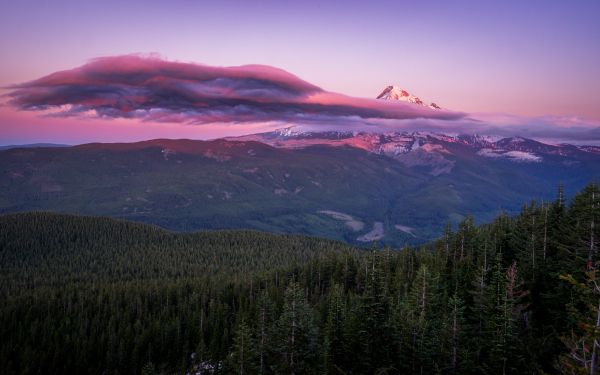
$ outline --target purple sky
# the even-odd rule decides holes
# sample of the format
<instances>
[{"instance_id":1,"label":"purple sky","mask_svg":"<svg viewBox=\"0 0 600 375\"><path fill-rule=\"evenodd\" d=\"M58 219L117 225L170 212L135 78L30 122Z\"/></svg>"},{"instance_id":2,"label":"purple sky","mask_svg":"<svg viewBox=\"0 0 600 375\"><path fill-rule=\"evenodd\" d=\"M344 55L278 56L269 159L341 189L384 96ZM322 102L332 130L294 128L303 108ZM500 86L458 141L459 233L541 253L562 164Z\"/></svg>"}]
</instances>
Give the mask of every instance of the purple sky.
<instances>
[{"instance_id":1,"label":"purple sky","mask_svg":"<svg viewBox=\"0 0 600 375\"><path fill-rule=\"evenodd\" d=\"M79 67L95 57L155 52L169 61L193 62L216 66L263 64L283 69L324 90L352 96L373 98L387 85L396 84L425 99L460 112L507 114L522 116L564 118L593 123L600 122L600 27L598 23L600 1L446 1L432 2L394 1L373 3L364 1L296 2L274 1L42 1L23 0L1 2L0 7L0 47L3 52L0 73L0 87L34 80L57 71ZM122 140L143 139L157 135L175 137L209 137L232 132L222 126L189 126L157 124L143 128L129 122L128 127L110 124L110 120L89 120L78 137L76 123L71 119L48 119L3 107L0 111L0 143L23 143L29 141L59 141Z\"/></svg>"}]
</instances>

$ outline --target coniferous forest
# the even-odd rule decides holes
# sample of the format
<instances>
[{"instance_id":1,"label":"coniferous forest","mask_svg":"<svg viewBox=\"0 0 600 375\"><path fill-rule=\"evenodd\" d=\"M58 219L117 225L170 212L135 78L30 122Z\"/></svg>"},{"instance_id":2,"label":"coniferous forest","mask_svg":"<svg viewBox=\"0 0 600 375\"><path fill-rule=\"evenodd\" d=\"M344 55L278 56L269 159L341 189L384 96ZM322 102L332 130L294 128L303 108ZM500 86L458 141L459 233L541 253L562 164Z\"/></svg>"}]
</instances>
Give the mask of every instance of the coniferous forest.
<instances>
[{"instance_id":1,"label":"coniferous forest","mask_svg":"<svg viewBox=\"0 0 600 375\"><path fill-rule=\"evenodd\" d=\"M517 216L500 215L491 223L478 226L468 217L455 228L449 226L438 241L418 248L392 249L375 245L370 249L359 249L337 242L308 237L244 231L172 233L156 227L108 219L39 213L0 216L0 366L2 374L175 374L180 373L233 374L598 374L600 343L600 287L597 280L600 197L598 185L591 184L567 201L560 189L554 202L529 202Z\"/></svg>"}]
</instances>

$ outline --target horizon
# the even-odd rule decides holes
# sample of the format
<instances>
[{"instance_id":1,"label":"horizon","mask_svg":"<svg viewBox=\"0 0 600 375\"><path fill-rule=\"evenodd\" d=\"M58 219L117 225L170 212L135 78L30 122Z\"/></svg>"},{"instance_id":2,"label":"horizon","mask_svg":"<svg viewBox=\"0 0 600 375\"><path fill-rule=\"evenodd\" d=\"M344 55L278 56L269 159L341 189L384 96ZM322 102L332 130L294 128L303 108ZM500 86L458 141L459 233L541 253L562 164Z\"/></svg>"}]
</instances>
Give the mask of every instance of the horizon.
<instances>
[{"instance_id":1,"label":"horizon","mask_svg":"<svg viewBox=\"0 0 600 375\"><path fill-rule=\"evenodd\" d=\"M512 134L527 137L531 128L539 140L540 128L560 133L545 138L576 143L600 143L600 76L594 68L600 64L600 51L592 48L600 39L594 16L600 9L600 3L585 1L568 3L506 2L499 4L475 4L463 1L450 4L442 2L427 6L405 2L385 2L367 5L359 2L322 4L320 8L306 3L289 6L270 1L260 8L249 2L229 1L225 4L177 2L176 6L153 2L145 7L130 1L115 13L105 4L81 4L64 0L59 4L7 3L0 6L0 47L12 53L6 57L0 76L4 104L0 107L1 144L116 142L127 142L158 138L210 139L256 132L294 124L294 118L281 118L277 125L259 120L241 124L235 118L196 125L175 120L112 118L106 114L66 116L19 110L6 99L17 87L55 73L78 69L103 57L109 59L135 55L183 65L203 64L217 68L261 64L284 70L329 94L342 95L352 99L374 98L387 86L396 85L423 99L498 128L513 128ZM455 133L478 124L472 122L456 124ZM578 135L573 139L564 138L571 130ZM126 21L134 18L143 22L135 25ZM222 24L236 24L223 32ZM534 19L527 15L535 11Z\"/></svg>"}]
</instances>

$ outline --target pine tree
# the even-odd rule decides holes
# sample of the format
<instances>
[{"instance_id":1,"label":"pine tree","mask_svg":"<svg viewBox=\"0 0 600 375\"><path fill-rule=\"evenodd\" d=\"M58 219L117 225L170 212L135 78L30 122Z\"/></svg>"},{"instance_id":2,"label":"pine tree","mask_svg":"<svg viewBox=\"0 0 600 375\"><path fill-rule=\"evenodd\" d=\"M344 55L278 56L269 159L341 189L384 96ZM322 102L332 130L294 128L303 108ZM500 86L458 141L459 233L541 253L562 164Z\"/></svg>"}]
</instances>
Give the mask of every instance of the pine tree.
<instances>
[{"instance_id":1,"label":"pine tree","mask_svg":"<svg viewBox=\"0 0 600 375\"><path fill-rule=\"evenodd\" d=\"M257 374L257 360L256 343L254 337L252 336L250 327L242 320L238 326L233 339L232 351L229 357L229 365L234 372L235 373L240 375L253 374Z\"/></svg>"},{"instance_id":2,"label":"pine tree","mask_svg":"<svg viewBox=\"0 0 600 375\"><path fill-rule=\"evenodd\" d=\"M368 273L364 292L360 301L360 316L359 333L363 355L360 361L360 368L362 372L375 372L379 369L387 369L392 366L393 362L389 351L383 351L379 348L386 347L392 347L394 343L394 331L391 322L391 312L389 304L388 286L386 282L386 274L381 263L382 259L386 255L372 250L366 264Z\"/></svg>"},{"instance_id":3,"label":"pine tree","mask_svg":"<svg viewBox=\"0 0 600 375\"><path fill-rule=\"evenodd\" d=\"M334 369L336 365L346 362L348 345L346 335L346 305L344 300L343 287L339 284L334 284L329 291L328 302L329 304L325 329L326 349L326 362L327 368L330 373L334 373Z\"/></svg>"},{"instance_id":4,"label":"pine tree","mask_svg":"<svg viewBox=\"0 0 600 375\"><path fill-rule=\"evenodd\" d=\"M562 355L560 358L559 367L564 373L597 375L600 368L600 283L598 279L598 270L593 269L586 272L584 282L579 282L571 274L561 275L561 279L565 280L571 284L581 303L572 302L568 305L569 315L569 319L576 323L569 333L563 336L562 340L569 350L568 354Z\"/></svg>"},{"instance_id":5,"label":"pine tree","mask_svg":"<svg viewBox=\"0 0 600 375\"><path fill-rule=\"evenodd\" d=\"M416 273L409 297L409 303L405 306L408 310L406 314L407 323L410 328L410 345L412 353L411 367L411 371L419 373L423 372L432 371L439 366L438 360L437 356L440 342L440 335L442 328L442 317L439 315L442 311L440 304L444 299L440 294L438 288L439 277L436 273L432 272L426 264L421 264Z\"/></svg>"},{"instance_id":6,"label":"pine tree","mask_svg":"<svg viewBox=\"0 0 600 375\"><path fill-rule=\"evenodd\" d=\"M267 290L262 290L259 296L256 304L255 329L254 327L256 341L258 361L257 368L258 366L257 373L261 375L266 373L268 368L267 351L268 353L268 344L271 339L272 328L275 308Z\"/></svg>"},{"instance_id":7,"label":"pine tree","mask_svg":"<svg viewBox=\"0 0 600 375\"><path fill-rule=\"evenodd\" d=\"M501 255L498 253L486 295L487 303L486 340L484 344L487 348L487 357L484 361L484 368L486 373L500 373L504 374L515 373L520 363L520 352L518 348L518 320L524 307L519 302L526 293L522 288L517 270L517 266L514 262L506 269L502 266Z\"/></svg>"},{"instance_id":8,"label":"pine tree","mask_svg":"<svg viewBox=\"0 0 600 375\"><path fill-rule=\"evenodd\" d=\"M317 343L317 329L313 319L312 312L298 283L291 282L285 292L285 300L282 312L276 323L273 338L273 346L271 349L274 359L274 369L276 373L296 374L313 373L316 369L320 355Z\"/></svg>"},{"instance_id":9,"label":"pine tree","mask_svg":"<svg viewBox=\"0 0 600 375\"><path fill-rule=\"evenodd\" d=\"M485 327L487 315L487 308L488 288L487 284L488 270L487 265L482 265L480 269L472 283L471 294L473 302L471 307L473 326L473 336L471 340L475 349L475 357L477 361L481 358L482 350L485 346L486 335L485 334Z\"/></svg>"},{"instance_id":10,"label":"pine tree","mask_svg":"<svg viewBox=\"0 0 600 375\"><path fill-rule=\"evenodd\" d=\"M464 339L465 335L465 325L466 325L464 317L465 309L465 304L456 291L448 301L448 310L449 314L447 318L446 329L447 331L446 336L449 340L448 346L449 356L448 367L453 374L460 373L460 368L462 364L462 360L465 349L466 343Z\"/></svg>"}]
</instances>

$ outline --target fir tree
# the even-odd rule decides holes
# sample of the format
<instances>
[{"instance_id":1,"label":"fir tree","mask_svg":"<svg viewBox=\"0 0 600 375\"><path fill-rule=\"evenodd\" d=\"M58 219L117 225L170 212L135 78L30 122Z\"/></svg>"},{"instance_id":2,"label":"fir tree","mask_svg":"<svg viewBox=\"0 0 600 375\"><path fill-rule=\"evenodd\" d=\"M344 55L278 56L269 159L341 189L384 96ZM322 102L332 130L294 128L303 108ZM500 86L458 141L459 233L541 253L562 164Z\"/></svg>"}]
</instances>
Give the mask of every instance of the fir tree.
<instances>
[{"instance_id":1,"label":"fir tree","mask_svg":"<svg viewBox=\"0 0 600 375\"><path fill-rule=\"evenodd\" d=\"M274 371L278 373L295 374L301 374L310 373L315 371L318 363L319 355L317 341L317 329L313 320L312 311L309 306L299 285L295 282L291 282L285 292L285 300L282 312L277 321L275 327L275 331L273 335L273 347L272 347Z\"/></svg>"},{"instance_id":2,"label":"fir tree","mask_svg":"<svg viewBox=\"0 0 600 375\"><path fill-rule=\"evenodd\" d=\"M229 358L229 365L234 373L241 375L258 373L256 364L257 360L256 343L254 337L252 336L250 327L242 320L239 325L236 331L233 339L232 352Z\"/></svg>"}]
</instances>

